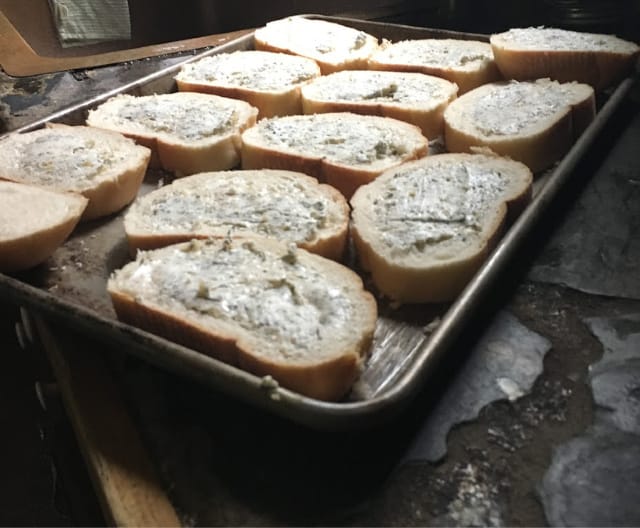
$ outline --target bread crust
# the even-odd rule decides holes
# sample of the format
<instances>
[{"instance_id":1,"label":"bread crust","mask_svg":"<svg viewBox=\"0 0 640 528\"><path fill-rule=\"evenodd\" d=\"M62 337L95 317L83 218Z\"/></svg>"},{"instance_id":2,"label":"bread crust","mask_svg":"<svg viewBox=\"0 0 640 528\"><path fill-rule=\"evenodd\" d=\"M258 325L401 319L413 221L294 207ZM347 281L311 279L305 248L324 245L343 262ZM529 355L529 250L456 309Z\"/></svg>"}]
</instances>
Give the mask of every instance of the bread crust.
<instances>
[{"instance_id":1,"label":"bread crust","mask_svg":"<svg viewBox=\"0 0 640 528\"><path fill-rule=\"evenodd\" d=\"M301 57L297 57L287 54L248 50L217 56L225 57L227 62L220 66L213 64L208 68L211 72L211 79L201 79L194 75L189 68L196 68L198 63L186 65L175 78L179 91L206 93L245 101L258 109L258 118L297 114L302 112L300 88L313 78L320 76L320 68L314 60ZM245 80L241 83L225 77L223 72L216 77L217 68L230 68L229 64L249 77L256 66L269 67L270 75L277 79L283 76L290 61L289 71L298 72L300 68L305 67L304 75L309 75L308 79L288 83L282 79L271 88L262 88ZM201 68L208 72L206 62ZM247 63L243 70L243 62Z\"/></svg>"},{"instance_id":2,"label":"bread crust","mask_svg":"<svg viewBox=\"0 0 640 528\"><path fill-rule=\"evenodd\" d=\"M542 93L546 90L553 95L553 91L562 90L571 90L575 91L563 104L559 104L552 114L529 124L522 131L500 134L490 134L481 132L472 118L467 115L476 108L480 109L480 101L493 93L507 93L511 88L518 89L518 83L510 82L492 83L478 88L459 98L447 107L444 114L444 133L446 149L450 152L471 152L478 147L485 147L500 155L525 163L534 172L540 172L551 166L567 152L573 143L595 117L595 96L591 88L584 84L574 84L562 85L546 79L528 83L532 90ZM530 107L535 108L535 102L530 102Z\"/></svg>"},{"instance_id":3,"label":"bread crust","mask_svg":"<svg viewBox=\"0 0 640 528\"><path fill-rule=\"evenodd\" d=\"M99 218L116 212L134 200L144 178L150 158L150 152L147 148L137 145L122 135L114 132L82 126L71 126L51 123L45 128L15 136L9 136L3 146L3 153L0 157L0 178L27 184L41 185L54 190L80 193L89 200L82 217L83 221ZM20 153L24 146L47 137L52 137L59 133L66 137L93 141L103 145L108 145L116 152L127 152L126 159L104 169L103 175L87 180L70 177L65 181L58 181L51 183L41 179L38 172L25 172L24 164L33 162ZM61 160L73 161L73 155L68 152L59 152L54 155Z\"/></svg>"},{"instance_id":4,"label":"bread crust","mask_svg":"<svg viewBox=\"0 0 640 528\"><path fill-rule=\"evenodd\" d=\"M110 99L90 112L87 121L88 125L118 132L151 149L154 154L151 166L160 166L166 170L173 171L179 176L214 170L225 170L237 166L240 161L241 140L240 135L244 130L254 125L256 121L258 110L244 101L206 94L185 92L177 92L163 95L134 97L129 95L120 95ZM133 119L123 122L117 116L121 109L127 105L148 102L160 104L182 104L186 108L197 108L201 105L214 104L235 113L235 122L222 133L212 132L203 138L184 139L172 132L150 129L144 124ZM181 122L174 126L182 126ZM158 123L161 127L166 124Z\"/></svg>"},{"instance_id":5,"label":"bread crust","mask_svg":"<svg viewBox=\"0 0 640 528\"><path fill-rule=\"evenodd\" d=\"M323 97L323 92L318 93L314 86L323 84L330 80L331 76L322 77L315 82L311 81L301 89L302 103L302 111L306 114L338 112L347 112L366 115L374 115L393 118L410 123L419 127L425 137L431 139L441 136L443 132L443 117L444 111L450 102L456 98L458 89L456 85L438 77L426 76L413 72L406 72L405 75L421 77L424 85L434 84L443 91L438 96L426 101L421 95L412 100L397 102L391 98L384 102L361 99L350 100ZM403 75L397 72L389 72L389 79L400 85L403 81ZM354 72L352 82L357 82L358 76L365 77L376 72L364 71ZM344 75L348 80L350 72L335 73L337 80Z\"/></svg>"},{"instance_id":6,"label":"bread crust","mask_svg":"<svg viewBox=\"0 0 640 528\"><path fill-rule=\"evenodd\" d=\"M428 154L428 141L417 126L398 120L373 116L366 116L371 120L381 120L397 128L396 137L405 137L411 146L398 160L387 162L373 162L369 164L349 164L335 161L325 154L311 152L306 146L298 147L291 147L283 145L273 145L265 141L261 133L261 123L243 133L242 162L242 169L270 168L290 170L304 173L317 178L320 182L329 184L338 189L346 198L350 198L358 187L373 180L383 171L392 166L420 158ZM350 124L358 121L358 115L344 112L302 116L295 116L304 119L320 118L327 121L335 119L342 120L345 129L349 128Z\"/></svg>"},{"instance_id":7,"label":"bread crust","mask_svg":"<svg viewBox=\"0 0 640 528\"><path fill-rule=\"evenodd\" d=\"M323 75L343 70L354 70L367 69L368 58L378 47L378 39L373 36L361 31L328 21L309 19L301 17L291 17L268 23L265 27L257 29L254 33L254 43L257 50L292 54L306 57L315 60L319 65ZM354 39L361 40L361 45L354 49L353 42L342 43L341 39L336 39L335 34L342 35L350 35ZM337 45L338 49L327 53L322 47Z\"/></svg>"},{"instance_id":8,"label":"bread crust","mask_svg":"<svg viewBox=\"0 0 640 528\"><path fill-rule=\"evenodd\" d=\"M286 91L272 92L267 92L238 87L224 86L217 86L185 81L177 78L176 81L179 91L188 92L196 92L243 100L247 102L258 109L258 118L271 117L275 116L296 114L301 113L302 107L299 90L299 86Z\"/></svg>"},{"instance_id":9,"label":"bread crust","mask_svg":"<svg viewBox=\"0 0 640 528\"><path fill-rule=\"evenodd\" d=\"M280 386L288 388L308 397L324 400L338 400L346 394L359 374L363 358L371 345L377 316L377 308L374 298L362 288L362 282L358 276L347 268L331 261L300 251L298 256L306 265L321 266L334 279L336 286L344 284L359 309L357 322L353 320L354 327L350 328L349 342L329 354L326 350L316 359L312 350L302 359L278 359L261 351L261 338L231 324L218 322L212 319L194 319L143 297L138 298L121 287L116 277L109 281L108 290L119 319L252 373L258 376L272 376ZM263 251L287 252L281 243L264 239L254 243ZM204 244L222 244L222 242L208 241ZM157 251L169 251L175 246Z\"/></svg>"},{"instance_id":10,"label":"bread crust","mask_svg":"<svg viewBox=\"0 0 640 528\"><path fill-rule=\"evenodd\" d=\"M628 45L626 50L615 50L621 44L613 36L563 31L552 29L552 31L565 34L568 39L574 34L584 37L590 37L611 41L611 49L592 50L588 49L550 49L548 45L537 47L534 43L530 46L525 42L512 42L504 38L507 33L491 35L490 40L497 65L506 79L533 80L540 78L549 78L561 82L575 81L591 85L598 92L614 85L631 73L640 53L640 47ZM532 34L547 31L543 28L527 28Z\"/></svg>"},{"instance_id":11,"label":"bread crust","mask_svg":"<svg viewBox=\"0 0 640 528\"><path fill-rule=\"evenodd\" d=\"M461 152L472 153L477 147L486 147L497 154L522 162L526 165L535 173L541 172L551 166L567 152L572 144L574 136L572 126L571 111L567 109L550 127L535 134L524 137L508 137L488 139L479 139L477 135L466 132L452 124L452 120L445 120L444 133L447 152Z\"/></svg>"},{"instance_id":12,"label":"bread crust","mask_svg":"<svg viewBox=\"0 0 640 528\"><path fill-rule=\"evenodd\" d=\"M449 39L423 39L417 40L402 41L395 43L388 43L382 46L380 51L372 55L369 61L368 68L375 70L406 72L416 72L440 77L456 84L459 89L457 94L462 94L484 84L501 80L502 76L493 58L490 45L486 42ZM471 68L468 63L458 65L445 62L439 64L431 59L431 55L423 49L425 57L429 59L422 62L399 53L396 58L385 57L385 50L402 47L410 50L412 46L428 46L432 43L436 46L440 46L444 42L450 50L469 48L470 53L475 48L478 53L487 54L490 58L477 63Z\"/></svg>"},{"instance_id":13,"label":"bread crust","mask_svg":"<svg viewBox=\"0 0 640 528\"><path fill-rule=\"evenodd\" d=\"M352 225L351 232L360 265L371 274L372 280L379 292L397 302L404 303L442 303L454 300L476 273L500 238L506 223L522 211L531 198L532 173L521 163L491 155L479 154L439 154L386 171L374 182L359 189L351 199L352 210ZM509 175L506 189L496 197L492 207L483 217L482 228L477 240L466 242L452 242L447 238L433 242L420 253L399 253L395 246L388 246L382 242L382 233L385 228L373 212L373 202L382 198L387 191L385 186L401 174L429 174L429 167L439 171L444 181L460 166L470 167L470 173L482 167ZM415 176L425 180L421 184L425 190L436 183L430 181L431 176ZM430 215L427 202L418 197L416 202L427 208L422 212L412 214Z\"/></svg>"},{"instance_id":14,"label":"bread crust","mask_svg":"<svg viewBox=\"0 0 640 528\"><path fill-rule=\"evenodd\" d=\"M227 171L204 173L179 179L138 199L125 215L124 225L131 254L135 255L138 250L149 250L196 238L203 239L212 237L223 238L230 236L237 238L249 238L265 235L246 227L245 214L251 215L253 210L250 203L238 208L231 220L210 226L201 226L196 229L177 232L175 226L165 229L151 226L162 222L162 213L170 210L172 197L180 197L184 193L198 196L211 212L212 218L217 218L216 211L224 208L224 202L231 199L224 192L231 188L237 189L236 193L246 197L250 201L250 192L244 185L251 186L256 195L265 194L268 189L270 198L273 202L270 208L274 208L296 194L284 195L275 189L289 190L293 185L305 187L306 193L300 198L305 200L314 199L327 204L326 215L311 238L295 238L296 225L287 225L287 231L278 232L273 225L275 238L294 242L303 249L333 260L341 260L344 254L348 236L349 206L342 194L330 185L320 184L316 179L301 173L265 169L253 171ZM148 221L149 212L145 209L155 200L162 200L163 206L158 215L153 213L152 222ZM195 212L185 211L184 218L190 218ZM295 217L289 220L295 224Z\"/></svg>"},{"instance_id":15,"label":"bread crust","mask_svg":"<svg viewBox=\"0 0 640 528\"><path fill-rule=\"evenodd\" d=\"M12 226L8 229L4 229L0 241L0 272L14 272L29 269L45 261L68 237L78 223L88 203L86 198L78 194L58 192L15 182L0 181L0 206L2 210L1 216ZM48 217L44 224L41 220L46 212ZM19 194L20 202L15 199Z\"/></svg>"}]
</instances>

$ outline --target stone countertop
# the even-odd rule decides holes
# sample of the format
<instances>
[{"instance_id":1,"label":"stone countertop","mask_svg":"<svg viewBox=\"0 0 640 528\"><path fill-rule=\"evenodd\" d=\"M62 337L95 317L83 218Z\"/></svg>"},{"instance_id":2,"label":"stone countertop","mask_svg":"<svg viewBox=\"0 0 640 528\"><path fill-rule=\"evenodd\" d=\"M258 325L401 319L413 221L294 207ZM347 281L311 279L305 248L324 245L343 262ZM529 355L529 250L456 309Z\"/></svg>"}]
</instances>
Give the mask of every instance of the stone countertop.
<instances>
[{"instance_id":1,"label":"stone countertop","mask_svg":"<svg viewBox=\"0 0 640 528\"><path fill-rule=\"evenodd\" d=\"M597 144L576 169L570 185L546 215L490 305L467 330L433 380L406 410L384 426L359 432L333 433L314 431L264 413L197 384L159 370L133 358L126 358L118 371L122 390L169 496L185 524L208 525L640 525L640 504L634 494L640 487L640 275L640 155L640 99L637 86L599 137ZM11 130L65 107L173 63L180 57L159 57L115 66L17 79L0 74L0 121L3 131Z\"/></svg>"}]
</instances>

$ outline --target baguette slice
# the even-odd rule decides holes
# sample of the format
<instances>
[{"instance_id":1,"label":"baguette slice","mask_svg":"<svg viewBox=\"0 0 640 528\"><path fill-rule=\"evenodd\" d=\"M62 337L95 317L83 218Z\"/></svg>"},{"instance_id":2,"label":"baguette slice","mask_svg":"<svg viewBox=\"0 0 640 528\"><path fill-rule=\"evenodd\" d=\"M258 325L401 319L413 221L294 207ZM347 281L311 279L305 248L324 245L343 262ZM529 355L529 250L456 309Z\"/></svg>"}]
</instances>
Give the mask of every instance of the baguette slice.
<instances>
[{"instance_id":1,"label":"baguette slice","mask_svg":"<svg viewBox=\"0 0 640 528\"><path fill-rule=\"evenodd\" d=\"M320 76L320 69L316 62L307 58L287 54L253 50L247 50L209 56L184 65L175 79L179 90L184 91L207 93L246 101L259 110L259 118L303 113L299 88L312 79Z\"/></svg>"},{"instance_id":2,"label":"baguette slice","mask_svg":"<svg viewBox=\"0 0 640 528\"><path fill-rule=\"evenodd\" d=\"M67 191L81 194L90 200L81 219L87 220L105 216L121 209L135 198L144 177L150 157L150 151L118 133L82 126L50 125L49 127L22 134L10 134L0 141L0 179L41 186L60 191Z\"/></svg>"},{"instance_id":3,"label":"baguette slice","mask_svg":"<svg viewBox=\"0 0 640 528\"><path fill-rule=\"evenodd\" d=\"M483 263L502 231L509 207L513 215L520 212L531 196L532 174L524 164L504 158L481 154L441 154L406 164L386 172L373 182L360 188L352 198L352 233L359 260L363 268L369 271L378 290L395 301L403 303L447 302L455 299Z\"/></svg>"},{"instance_id":4,"label":"baguette slice","mask_svg":"<svg viewBox=\"0 0 640 528\"><path fill-rule=\"evenodd\" d=\"M496 153L513 158L526 164L534 172L542 171L564 156L573 143L595 117L595 101L594 90L588 84L574 83L560 83L546 79L536 81L491 83L478 88L458 98L448 106L444 113L446 149L450 152L470 152L475 147L487 147Z\"/></svg>"},{"instance_id":5,"label":"baguette slice","mask_svg":"<svg viewBox=\"0 0 640 528\"><path fill-rule=\"evenodd\" d=\"M301 88L303 112L307 114L333 112L349 112L390 117L411 123L419 127L427 138L431 139L443 135L443 114L446 107L457 95L458 86L444 79L419 73L361 70L359 71L342 71L315 79Z\"/></svg>"},{"instance_id":6,"label":"baguette slice","mask_svg":"<svg viewBox=\"0 0 640 528\"><path fill-rule=\"evenodd\" d=\"M197 174L179 179L136 200L125 215L124 226L132 253L139 249L151 249L194 238L219 237L242 237L267 236L293 243L314 253L337 260L343 256L348 235L349 207L343 196L331 186L318 183L315 179L300 173L265 169L253 171L228 171Z\"/></svg>"},{"instance_id":7,"label":"baguette slice","mask_svg":"<svg viewBox=\"0 0 640 528\"><path fill-rule=\"evenodd\" d=\"M271 376L281 385L310 397L334 401L345 395L358 375L363 358L371 345L378 310L373 297L363 289L362 281L354 272L335 262L275 240L209 239L205 241L197 240L147 252L140 252L136 261L115 272L107 284L117 315L122 320L261 376Z\"/></svg>"},{"instance_id":8,"label":"baguette slice","mask_svg":"<svg viewBox=\"0 0 640 528\"><path fill-rule=\"evenodd\" d=\"M154 154L153 165L175 172L177 176L215 170L225 170L235 167L239 162L241 132L256 123L257 109L243 101L206 94L177 92L165 94L138 97L124 94L116 95L88 113L87 125L117 131L150 148Z\"/></svg>"},{"instance_id":9,"label":"baguette slice","mask_svg":"<svg viewBox=\"0 0 640 528\"><path fill-rule=\"evenodd\" d=\"M459 95L483 84L496 81L501 79L500 73L495 63L490 43L472 40L444 39L419 39L387 43L371 56L368 68L376 70L405 71L422 73L441 77L457 84L459 88Z\"/></svg>"},{"instance_id":10,"label":"baguette slice","mask_svg":"<svg viewBox=\"0 0 640 528\"><path fill-rule=\"evenodd\" d=\"M0 272L12 272L28 269L45 261L64 241L74 229L87 205L88 200L79 194L59 192L39 187L6 181L0 181Z\"/></svg>"},{"instance_id":11,"label":"baguette slice","mask_svg":"<svg viewBox=\"0 0 640 528\"><path fill-rule=\"evenodd\" d=\"M401 163L427 155L429 143L418 127L395 119L376 116L364 116L346 112L282 117L261 120L257 125L243 133L242 167L246 169L269 168L298 171L312 176L337 188L347 198L351 196L357 187L372 180L385 170Z\"/></svg>"},{"instance_id":12,"label":"baguette slice","mask_svg":"<svg viewBox=\"0 0 640 528\"><path fill-rule=\"evenodd\" d=\"M299 17L291 17L268 23L265 27L255 30L255 48L260 50L280 52L303 56L315 60L319 65L323 74L348 69L366 69L369 56L378 48L378 41L376 37L359 30L336 23Z\"/></svg>"},{"instance_id":13,"label":"baguette slice","mask_svg":"<svg viewBox=\"0 0 640 528\"><path fill-rule=\"evenodd\" d=\"M614 85L631 72L640 54L640 45L609 35L586 33L554 28L531 27L529 28L515 28L503 33L492 35L490 40L495 58L499 68L506 78L521 80L529 80L546 77L562 82L576 81L592 85L598 91Z\"/></svg>"}]
</instances>

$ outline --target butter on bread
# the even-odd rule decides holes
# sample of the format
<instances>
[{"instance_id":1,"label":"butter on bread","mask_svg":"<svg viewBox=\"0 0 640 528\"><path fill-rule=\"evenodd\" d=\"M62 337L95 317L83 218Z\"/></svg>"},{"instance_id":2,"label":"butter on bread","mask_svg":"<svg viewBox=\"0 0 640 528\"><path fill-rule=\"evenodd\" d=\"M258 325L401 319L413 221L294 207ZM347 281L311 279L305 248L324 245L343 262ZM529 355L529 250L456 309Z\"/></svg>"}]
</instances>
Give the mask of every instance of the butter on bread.
<instances>
[{"instance_id":1,"label":"butter on bread","mask_svg":"<svg viewBox=\"0 0 640 528\"><path fill-rule=\"evenodd\" d=\"M336 260L342 259L348 236L349 208L343 196L334 188L304 174L288 171L264 169L260 170L238 170L202 173L178 179L137 199L128 210L124 219L124 227L132 254L138 249L151 249L194 238L218 237L251 238L257 236L266 236L293 243L309 251Z\"/></svg>"},{"instance_id":2,"label":"butter on bread","mask_svg":"<svg viewBox=\"0 0 640 528\"><path fill-rule=\"evenodd\" d=\"M175 79L179 90L206 93L244 100L259 110L259 118L302 113L300 87L320 75L320 69L317 63L311 59L287 54L253 50L244 50L230 53L215 54L183 65Z\"/></svg>"},{"instance_id":3,"label":"butter on bread","mask_svg":"<svg viewBox=\"0 0 640 528\"><path fill-rule=\"evenodd\" d=\"M0 142L0 178L61 191L75 192L84 196L89 200L83 215L83 220L98 218L118 211L134 199L143 180L150 158L150 150L117 133L85 126L71 126L51 124L47 127L29 132L8 134Z\"/></svg>"},{"instance_id":4,"label":"butter on bread","mask_svg":"<svg viewBox=\"0 0 640 528\"><path fill-rule=\"evenodd\" d=\"M559 83L545 78L535 81L510 81L486 84L459 97L448 106L444 114L446 149L450 152L470 152L476 147L487 147L496 153L523 162L534 172L539 172L549 167L564 156L577 138L595 117L595 95L592 87L582 83Z\"/></svg>"},{"instance_id":5,"label":"butter on bread","mask_svg":"<svg viewBox=\"0 0 640 528\"><path fill-rule=\"evenodd\" d=\"M254 33L255 48L259 50L280 52L303 56L315 60L319 65L323 74L348 69L366 69L369 56L378 48L378 39L368 33L336 23L323 20L295 16L267 23L264 27L257 29Z\"/></svg>"},{"instance_id":6,"label":"butter on bread","mask_svg":"<svg viewBox=\"0 0 640 528\"><path fill-rule=\"evenodd\" d=\"M346 394L356 379L372 341L377 315L376 300L364 289L361 278L345 266L285 243L269 239L207 239L188 242L150 251L139 252L137 259L114 272L107 285L119 319L199 351L259 376L270 376L280 385L309 397L325 400L338 400Z\"/></svg>"},{"instance_id":7,"label":"butter on bread","mask_svg":"<svg viewBox=\"0 0 640 528\"><path fill-rule=\"evenodd\" d=\"M13 272L29 269L45 261L66 239L74 229L87 205L88 199L78 194L61 192L40 187L7 181L0 181L0 272Z\"/></svg>"},{"instance_id":8,"label":"butter on bread","mask_svg":"<svg viewBox=\"0 0 640 528\"><path fill-rule=\"evenodd\" d=\"M383 171L398 164L425 156L428 152L428 141L417 126L391 118L342 112L280 117L261 120L253 127L245 131L242 136L242 168L249 169L272 168L303 172L335 187L347 198L351 196L357 187L374 179Z\"/></svg>"},{"instance_id":9,"label":"butter on bread","mask_svg":"<svg viewBox=\"0 0 640 528\"><path fill-rule=\"evenodd\" d=\"M442 135L443 131L443 112L447 105L456 97L458 89L457 85L441 78L420 73L365 70L348 70L334 73L314 79L301 88L303 110L305 114L332 112L349 112L390 117L411 123L419 127L427 138L432 139Z\"/></svg>"},{"instance_id":10,"label":"butter on bread","mask_svg":"<svg viewBox=\"0 0 640 528\"><path fill-rule=\"evenodd\" d=\"M386 42L369 58L369 69L379 70L417 72L444 78L458 85L458 93L462 94L483 84L496 81L502 78L494 60L492 49L489 43L475 40L449 39L433 39L424 39L406 40L395 42Z\"/></svg>"},{"instance_id":11,"label":"butter on bread","mask_svg":"<svg viewBox=\"0 0 640 528\"><path fill-rule=\"evenodd\" d=\"M622 80L624 76L630 74L640 55L640 46L633 42L621 39L613 35L598 34L554 28L536 27L516 28L490 36L490 41L497 65L506 79L529 80L547 77L562 82L574 81L589 84L597 91L607 88Z\"/></svg>"},{"instance_id":12,"label":"butter on bread","mask_svg":"<svg viewBox=\"0 0 640 528\"><path fill-rule=\"evenodd\" d=\"M370 273L374 284L382 294L399 303L423 303L448 302L455 299L478 270L498 240L507 219L507 213L518 214L531 198L532 172L522 163L492 155L478 154L439 154L400 166L385 172L374 181L360 188L352 198L352 235L360 264Z\"/></svg>"},{"instance_id":13,"label":"butter on bread","mask_svg":"<svg viewBox=\"0 0 640 528\"><path fill-rule=\"evenodd\" d=\"M205 171L230 169L239 164L240 148L240 136L243 130L253 125L256 121L258 110L245 101L201 93L178 92L157 95L141 96L122 94L109 99L89 112L87 120L88 125L121 133L150 148L154 156L152 164L174 172L179 176Z\"/></svg>"}]
</instances>

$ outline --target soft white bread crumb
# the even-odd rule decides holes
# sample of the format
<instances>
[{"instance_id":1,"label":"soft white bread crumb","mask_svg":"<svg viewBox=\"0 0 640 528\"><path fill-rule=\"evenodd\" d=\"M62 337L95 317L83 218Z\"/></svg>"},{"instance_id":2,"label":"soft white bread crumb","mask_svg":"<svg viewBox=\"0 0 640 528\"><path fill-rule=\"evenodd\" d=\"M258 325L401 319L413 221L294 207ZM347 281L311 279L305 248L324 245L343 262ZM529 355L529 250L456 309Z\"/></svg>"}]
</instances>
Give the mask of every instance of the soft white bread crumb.
<instances>
[{"instance_id":1,"label":"soft white bread crumb","mask_svg":"<svg viewBox=\"0 0 640 528\"><path fill-rule=\"evenodd\" d=\"M314 253L337 260L343 256L348 235L349 207L343 196L331 186L319 183L315 178L296 172L265 169L252 171L242 170L202 173L179 179L136 200L125 215L124 226L132 253L137 249L151 249L194 238L221 237L272 237L295 244Z\"/></svg>"},{"instance_id":2,"label":"soft white bread crumb","mask_svg":"<svg viewBox=\"0 0 640 528\"><path fill-rule=\"evenodd\" d=\"M49 127L22 134L11 134L0 140L0 178L49 188L54 190L76 192L86 197L89 201L82 220L94 219L118 211L134 199L143 180L150 157L150 151L118 133L82 126L50 125Z\"/></svg>"},{"instance_id":3,"label":"soft white bread crumb","mask_svg":"<svg viewBox=\"0 0 640 528\"><path fill-rule=\"evenodd\" d=\"M269 168L298 171L312 176L335 187L347 198L351 196L357 187L374 179L383 171L398 164L428 155L428 141L417 126L395 119L376 116L360 115L344 112L282 117L261 120L258 124L242 134L242 167L246 169Z\"/></svg>"},{"instance_id":4,"label":"soft white bread crumb","mask_svg":"<svg viewBox=\"0 0 640 528\"><path fill-rule=\"evenodd\" d=\"M312 79L320 76L320 69L317 63L311 59L287 54L253 50L246 50L230 53L223 53L206 57L199 60L185 64L175 78L180 91L200 92L244 100L259 110L259 118L302 113L300 87Z\"/></svg>"},{"instance_id":5,"label":"soft white bread crumb","mask_svg":"<svg viewBox=\"0 0 640 528\"><path fill-rule=\"evenodd\" d=\"M362 31L339 24L322 20L299 17L291 17L268 23L265 27L257 29L254 34L255 48L261 50L288 53L310 58L316 61L324 74L347 69L366 69L369 56L378 48L378 40L373 36Z\"/></svg>"},{"instance_id":6,"label":"soft white bread crumb","mask_svg":"<svg viewBox=\"0 0 640 528\"><path fill-rule=\"evenodd\" d=\"M183 175L215 170L225 170L238 166L241 145L240 134L256 122L257 109L244 101L207 94L179 92L139 97L123 94L113 97L88 113L87 125L117 131L150 148L155 157L152 161L167 170Z\"/></svg>"},{"instance_id":7,"label":"soft white bread crumb","mask_svg":"<svg viewBox=\"0 0 640 528\"><path fill-rule=\"evenodd\" d=\"M459 85L459 95L483 84L501 79L500 73L495 63L490 43L472 40L444 39L419 39L401 41L393 43L387 42L369 59L369 68L377 70L403 71L416 72L442 77Z\"/></svg>"},{"instance_id":8,"label":"soft white bread crumb","mask_svg":"<svg viewBox=\"0 0 640 528\"><path fill-rule=\"evenodd\" d=\"M390 117L411 123L419 127L427 138L431 139L443 135L443 110L456 97L458 89L457 85L441 78L413 72L397 72L364 70L339 72L315 79L301 88L303 110L305 114L333 112L349 112Z\"/></svg>"},{"instance_id":9,"label":"soft white bread crumb","mask_svg":"<svg viewBox=\"0 0 640 528\"><path fill-rule=\"evenodd\" d=\"M378 290L395 301L403 303L446 302L454 299L478 270L501 234L509 206L511 214L517 214L531 198L532 173L521 163L492 155L474 154L440 154L402 165L384 173L373 182L360 188L352 198L352 233L359 260L364 269L369 271Z\"/></svg>"},{"instance_id":10,"label":"soft white bread crumb","mask_svg":"<svg viewBox=\"0 0 640 528\"><path fill-rule=\"evenodd\" d=\"M470 152L475 147L487 147L497 153L525 163L533 172L542 171L564 156L573 143L595 116L595 98L593 89L588 84L574 83L560 83L546 79L534 81L492 83L480 87L459 97L448 106L444 113L445 129L445 147L450 152Z\"/></svg>"},{"instance_id":11,"label":"soft white bread crumb","mask_svg":"<svg viewBox=\"0 0 640 528\"><path fill-rule=\"evenodd\" d=\"M554 28L531 27L527 28L516 28L491 36L490 40L498 67L506 78L521 80L529 80L547 77L562 82L576 81L589 84L597 90L602 90L615 84L631 72L640 54L640 47L635 43L610 35L587 33Z\"/></svg>"},{"instance_id":12,"label":"soft white bread crumb","mask_svg":"<svg viewBox=\"0 0 640 528\"><path fill-rule=\"evenodd\" d=\"M363 288L362 281L353 271L335 262L275 240L209 239L205 241L196 240L138 254L137 260L116 271L107 284L117 315L122 320L197 350L260 376L272 376L278 384L310 397L334 401L345 395L359 374L360 366L371 343L377 316L376 302Z\"/></svg>"},{"instance_id":13,"label":"soft white bread crumb","mask_svg":"<svg viewBox=\"0 0 640 528\"><path fill-rule=\"evenodd\" d=\"M6 181L0 181L0 272L12 272L28 269L45 261L64 241L75 228L89 200L78 194L59 192L39 187Z\"/></svg>"}]
</instances>

